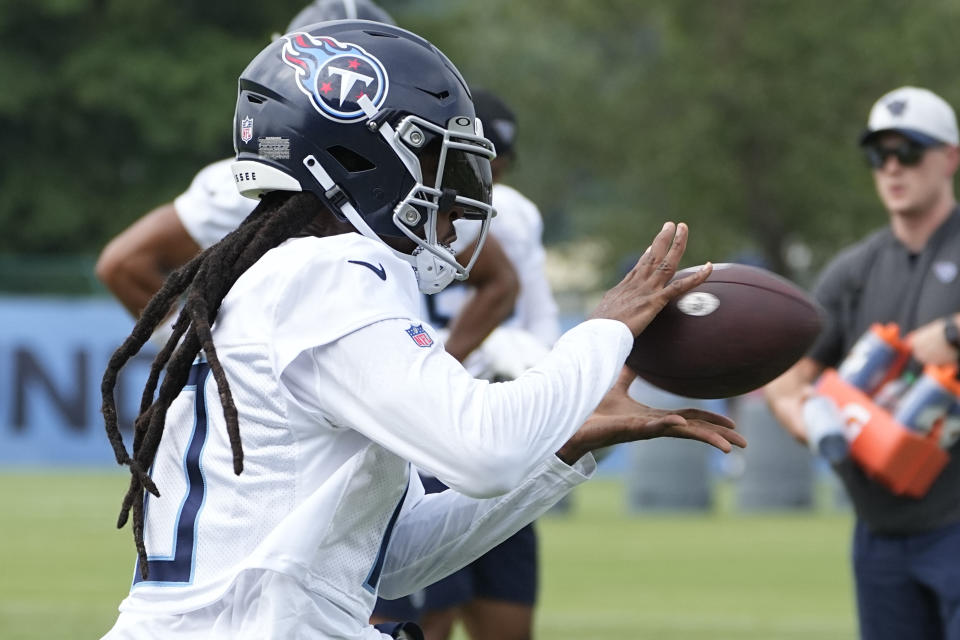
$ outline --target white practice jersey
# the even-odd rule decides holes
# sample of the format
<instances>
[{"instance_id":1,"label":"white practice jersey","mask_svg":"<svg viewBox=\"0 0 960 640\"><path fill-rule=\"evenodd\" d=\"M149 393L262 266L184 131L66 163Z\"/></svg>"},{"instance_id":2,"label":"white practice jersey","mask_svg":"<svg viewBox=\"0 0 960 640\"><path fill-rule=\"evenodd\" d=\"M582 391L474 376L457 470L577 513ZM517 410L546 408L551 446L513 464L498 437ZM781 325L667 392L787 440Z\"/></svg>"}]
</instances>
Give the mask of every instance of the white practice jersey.
<instances>
[{"instance_id":1,"label":"white practice jersey","mask_svg":"<svg viewBox=\"0 0 960 640\"><path fill-rule=\"evenodd\" d=\"M194 178L187 190L174 200L174 207L181 222L188 233L203 250L210 247L239 226L242 221L254 210L259 201L240 195L231 171L231 165L236 159L228 158L213 163L202 169Z\"/></svg>"},{"instance_id":2,"label":"white practice jersey","mask_svg":"<svg viewBox=\"0 0 960 640\"><path fill-rule=\"evenodd\" d=\"M546 253L542 243L543 222L536 205L512 187L498 183L493 186L492 203L498 214L491 222L490 232L499 242L518 275L520 285L514 312L501 326L526 330L547 346L552 345L560 334L558 311L545 272ZM444 326L457 315L472 293L467 283L453 285L424 299L424 317L430 318L435 325ZM459 238L455 248L464 249L474 242L474 237Z\"/></svg>"},{"instance_id":3,"label":"white practice jersey","mask_svg":"<svg viewBox=\"0 0 960 640\"><path fill-rule=\"evenodd\" d=\"M498 214L491 223L490 232L500 243L518 274L520 289L513 313L502 325L508 327L522 329L532 334L546 346L552 345L560 334L558 309L545 274L546 254L542 243L543 221L535 204L512 187L500 183L493 185L492 202ZM237 227L253 210L258 202L239 195L230 167L234 159L229 158L208 165L196 175L188 190L175 199L174 206L183 225L192 238L205 250ZM437 326L443 326L456 316L470 295L470 287L453 285L424 301L423 317L429 318ZM461 239L457 246L465 248L476 239L472 237Z\"/></svg>"},{"instance_id":4,"label":"white practice jersey","mask_svg":"<svg viewBox=\"0 0 960 640\"><path fill-rule=\"evenodd\" d=\"M188 384L171 406L152 474L162 496L147 498L145 542L149 560L149 579L136 578L111 638L137 637L123 629L148 629L172 616L179 630L191 627L177 616L218 619L216 628L233 637L380 639L367 622L378 592L392 599L411 593L462 567L540 515L593 471L590 455L571 469L553 454L577 430L613 384L634 340L626 325L612 320L590 320L567 332L543 361L513 382L497 384L475 379L441 347L433 328L417 319L420 297L412 268L383 245L354 233L326 238L297 238L270 251L237 280L222 304L212 335L237 408L244 454L242 474L236 476L216 382L207 363L195 363ZM440 478L455 491L426 495L410 463ZM238 609L223 613L229 600Z\"/></svg>"}]
</instances>

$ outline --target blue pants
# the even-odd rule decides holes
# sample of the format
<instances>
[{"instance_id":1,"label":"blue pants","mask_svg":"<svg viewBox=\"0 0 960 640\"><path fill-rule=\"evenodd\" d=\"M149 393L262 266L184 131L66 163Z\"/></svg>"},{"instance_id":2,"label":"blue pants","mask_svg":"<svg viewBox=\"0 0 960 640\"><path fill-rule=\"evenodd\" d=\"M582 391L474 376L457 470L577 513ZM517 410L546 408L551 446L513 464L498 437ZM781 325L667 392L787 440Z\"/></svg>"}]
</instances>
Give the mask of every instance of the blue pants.
<instances>
[{"instance_id":1,"label":"blue pants","mask_svg":"<svg viewBox=\"0 0 960 640\"><path fill-rule=\"evenodd\" d=\"M927 533L907 535L883 535L870 533L864 523L858 522L854 531L853 559L861 640L960 640L960 523L954 523Z\"/></svg>"}]
</instances>

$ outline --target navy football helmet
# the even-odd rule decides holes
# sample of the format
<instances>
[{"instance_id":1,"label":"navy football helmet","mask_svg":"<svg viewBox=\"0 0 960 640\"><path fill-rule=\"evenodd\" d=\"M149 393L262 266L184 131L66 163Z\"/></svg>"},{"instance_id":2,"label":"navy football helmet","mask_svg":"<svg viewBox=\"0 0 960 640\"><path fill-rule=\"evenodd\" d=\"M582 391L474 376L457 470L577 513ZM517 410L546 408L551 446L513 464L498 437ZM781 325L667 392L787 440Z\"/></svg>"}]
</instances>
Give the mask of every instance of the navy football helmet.
<instances>
[{"instance_id":1,"label":"navy football helmet","mask_svg":"<svg viewBox=\"0 0 960 640\"><path fill-rule=\"evenodd\" d=\"M383 9L370 0L315 0L300 11L291 21L287 27L286 32L301 30L316 23L336 20L351 19L369 20L392 25L396 24L392 17Z\"/></svg>"},{"instance_id":2,"label":"navy football helmet","mask_svg":"<svg viewBox=\"0 0 960 640\"><path fill-rule=\"evenodd\" d=\"M428 41L397 27L366 21L341 21L312 25L308 30L284 35L262 51L240 75L234 138L237 159L232 169L240 192L252 198L269 190L313 191L329 209L365 236L383 241L383 237L406 237L417 245L411 255L397 253L415 267L422 292L435 293L455 279L465 280L480 250L475 250L468 265L459 264L451 249L437 237L437 214L456 208L463 218L479 222L478 247L483 245L492 215L490 161L495 155L493 144L484 137L467 85L452 63Z\"/></svg>"}]
</instances>

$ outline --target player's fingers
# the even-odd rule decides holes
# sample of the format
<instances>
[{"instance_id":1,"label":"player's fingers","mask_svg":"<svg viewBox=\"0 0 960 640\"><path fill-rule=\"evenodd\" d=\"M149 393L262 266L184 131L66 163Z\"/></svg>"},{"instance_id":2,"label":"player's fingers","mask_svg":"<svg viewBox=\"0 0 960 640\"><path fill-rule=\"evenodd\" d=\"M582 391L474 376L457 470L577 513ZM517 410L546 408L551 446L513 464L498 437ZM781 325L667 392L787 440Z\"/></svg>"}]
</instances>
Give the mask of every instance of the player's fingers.
<instances>
[{"instance_id":1,"label":"player's fingers","mask_svg":"<svg viewBox=\"0 0 960 640\"><path fill-rule=\"evenodd\" d=\"M594 425L605 433L604 444L613 444L655 438L686 425L686 420L678 414L654 415L645 412L639 415L611 415L600 418Z\"/></svg>"},{"instance_id":2,"label":"player's fingers","mask_svg":"<svg viewBox=\"0 0 960 640\"><path fill-rule=\"evenodd\" d=\"M674 224L667 222L658 237L658 241L668 231L672 231L669 240L669 244L663 243L659 245L655 242L647 258L647 270L644 275L647 282L657 287L664 287L676 273L678 265L687 246L688 229L685 223Z\"/></svg>"},{"instance_id":3,"label":"player's fingers","mask_svg":"<svg viewBox=\"0 0 960 640\"><path fill-rule=\"evenodd\" d=\"M668 250L664 258L658 267L658 271L669 279L675 274L680 261L686 249L688 238L688 226L684 223L678 223L676 227L673 241Z\"/></svg>"},{"instance_id":4,"label":"player's fingers","mask_svg":"<svg viewBox=\"0 0 960 640\"><path fill-rule=\"evenodd\" d=\"M658 410L654 410L644 406L642 411L634 414L623 414L595 416L593 426L597 431L616 432L624 438L618 441L628 441L651 437L651 433L661 432L666 429L683 425L687 422L681 415L673 413L667 414Z\"/></svg>"},{"instance_id":5,"label":"player's fingers","mask_svg":"<svg viewBox=\"0 0 960 640\"><path fill-rule=\"evenodd\" d=\"M681 295L687 292L706 281L709 276L712 272L713 267L712 263L708 262L699 268L696 272L681 278L676 278L664 286L660 293L668 301Z\"/></svg>"},{"instance_id":6,"label":"player's fingers","mask_svg":"<svg viewBox=\"0 0 960 640\"><path fill-rule=\"evenodd\" d=\"M648 429L654 427L663 428L665 429L682 427L687 425L687 420L682 416L676 413L670 413L654 418L646 418L646 426Z\"/></svg>"},{"instance_id":7,"label":"player's fingers","mask_svg":"<svg viewBox=\"0 0 960 640\"><path fill-rule=\"evenodd\" d=\"M671 436L701 441L723 451L725 453L729 453L732 449L734 445L741 446L738 442L733 442L727 435L732 434L740 435L732 431L728 430L721 432L700 424L687 422L684 426L675 428Z\"/></svg>"},{"instance_id":8,"label":"player's fingers","mask_svg":"<svg viewBox=\"0 0 960 640\"><path fill-rule=\"evenodd\" d=\"M733 447L730 442L722 437L718 434L713 432L703 432L700 440L726 453L731 452Z\"/></svg>"},{"instance_id":9,"label":"player's fingers","mask_svg":"<svg viewBox=\"0 0 960 640\"><path fill-rule=\"evenodd\" d=\"M724 415L701 409L695 408L687 408L676 412L689 420L698 420L714 424L731 429L735 429L736 425L732 419Z\"/></svg>"},{"instance_id":10,"label":"player's fingers","mask_svg":"<svg viewBox=\"0 0 960 640\"><path fill-rule=\"evenodd\" d=\"M746 438L737 432L732 430L719 430L715 432L721 437L722 437L735 446L742 449L747 447L748 445Z\"/></svg>"},{"instance_id":11,"label":"player's fingers","mask_svg":"<svg viewBox=\"0 0 960 640\"><path fill-rule=\"evenodd\" d=\"M664 259L673 243L676 232L676 227L675 223L668 221L662 227L647 250L642 257L637 266L640 275L645 277L658 270L659 265Z\"/></svg>"},{"instance_id":12,"label":"player's fingers","mask_svg":"<svg viewBox=\"0 0 960 640\"><path fill-rule=\"evenodd\" d=\"M672 413L658 416L635 416L624 422L624 442L651 439L669 435L672 433L684 430L687 426L687 421L680 415Z\"/></svg>"},{"instance_id":13,"label":"player's fingers","mask_svg":"<svg viewBox=\"0 0 960 640\"><path fill-rule=\"evenodd\" d=\"M732 429L711 423L706 423L695 420L688 420L688 424L693 428L708 431L723 439L731 444L740 448L746 448L747 444L746 438L738 432Z\"/></svg>"}]
</instances>

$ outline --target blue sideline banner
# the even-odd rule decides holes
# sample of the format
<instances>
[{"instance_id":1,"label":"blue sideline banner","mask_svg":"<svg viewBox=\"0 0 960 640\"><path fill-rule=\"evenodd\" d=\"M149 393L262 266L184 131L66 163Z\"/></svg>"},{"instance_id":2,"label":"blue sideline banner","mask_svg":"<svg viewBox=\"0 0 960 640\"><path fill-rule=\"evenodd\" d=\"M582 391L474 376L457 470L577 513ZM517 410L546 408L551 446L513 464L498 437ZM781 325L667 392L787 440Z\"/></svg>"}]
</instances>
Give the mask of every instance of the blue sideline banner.
<instances>
[{"instance_id":1,"label":"blue sideline banner","mask_svg":"<svg viewBox=\"0 0 960 640\"><path fill-rule=\"evenodd\" d=\"M104 428L101 413L100 382L110 356L132 329L133 321L120 305L109 299L10 297L0 297L0 467L25 466L99 466L116 465ZM155 350L149 343L143 352L127 365L118 382L116 394L125 443L129 450L132 440L130 429Z\"/></svg>"}]
</instances>

